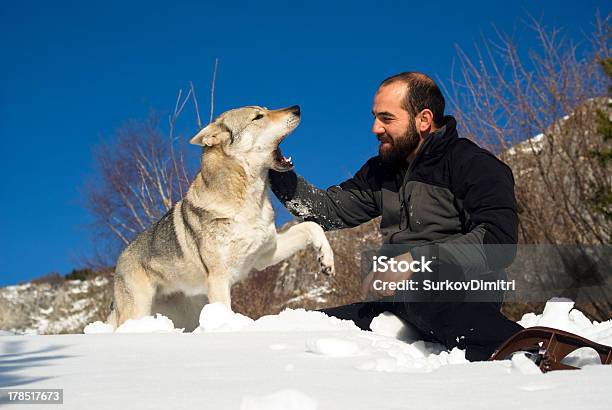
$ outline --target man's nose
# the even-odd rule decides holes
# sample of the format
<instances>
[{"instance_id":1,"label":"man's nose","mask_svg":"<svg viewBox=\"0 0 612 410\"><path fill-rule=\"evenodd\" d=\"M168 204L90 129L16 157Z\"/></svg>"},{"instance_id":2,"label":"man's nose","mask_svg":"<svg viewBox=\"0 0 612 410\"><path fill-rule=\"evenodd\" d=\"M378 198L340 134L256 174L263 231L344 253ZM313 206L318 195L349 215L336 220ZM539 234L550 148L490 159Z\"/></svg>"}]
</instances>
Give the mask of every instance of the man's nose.
<instances>
[{"instance_id":1,"label":"man's nose","mask_svg":"<svg viewBox=\"0 0 612 410\"><path fill-rule=\"evenodd\" d=\"M381 121L375 118L374 121L372 128L372 132L377 135L385 133L385 130L383 126L382 125Z\"/></svg>"}]
</instances>

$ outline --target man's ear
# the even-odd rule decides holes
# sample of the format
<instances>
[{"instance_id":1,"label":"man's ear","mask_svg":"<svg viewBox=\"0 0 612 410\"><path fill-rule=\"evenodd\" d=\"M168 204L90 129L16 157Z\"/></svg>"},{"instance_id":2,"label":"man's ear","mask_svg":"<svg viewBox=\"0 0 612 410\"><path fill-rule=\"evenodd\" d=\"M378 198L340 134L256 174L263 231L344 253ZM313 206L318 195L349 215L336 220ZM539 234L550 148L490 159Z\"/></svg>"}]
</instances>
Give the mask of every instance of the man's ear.
<instances>
[{"instance_id":1,"label":"man's ear","mask_svg":"<svg viewBox=\"0 0 612 410\"><path fill-rule=\"evenodd\" d=\"M225 142L230 139L230 132L222 127L215 123L211 123L198 132L190 141L191 144L203 146L212 146L220 144Z\"/></svg>"},{"instance_id":2,"label":"man's ear","mask_svg":"<svg viewBox=\"0 0 612 410\"><path fill-rule=\"evenodd\" d=\"M417 125L418 130L422 132L427 131L434 127L435 126L433 120L433 113L432 111L428 109L423 109L425 110L421 111L417 117L419 119L419 123Z\"/></svg>"}]
</instances>

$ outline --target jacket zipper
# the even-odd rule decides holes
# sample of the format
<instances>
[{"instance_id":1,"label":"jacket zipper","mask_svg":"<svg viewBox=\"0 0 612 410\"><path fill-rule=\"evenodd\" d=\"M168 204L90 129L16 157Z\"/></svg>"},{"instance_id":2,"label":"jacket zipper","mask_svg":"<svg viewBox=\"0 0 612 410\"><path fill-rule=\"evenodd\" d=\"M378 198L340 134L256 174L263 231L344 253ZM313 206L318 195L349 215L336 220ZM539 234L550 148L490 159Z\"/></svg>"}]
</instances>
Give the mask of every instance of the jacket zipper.
<instances>
[{"instance_id":1,"label":"jacket zipper","mask_svg":"<svg viewBox=\"0 0 612 410\"><path fill-rule=\"evenodd\" d=\"M393 240L396 234L403 231L402 226L402 217L405 210L406 214L406 230L411 226L409 224L410 220L410 216L408 212L405 208L404 194L406 183L408 182L409 176L411 172L415 167L418 161L422 156L425 150L427 143L430 142L431 138L428 138L423 144L417 153L414 159L407 169L405 174L401 185L399 191L400 213L399 226L400 230L392 234L389 241L390 243L394 243Z\"/></svg>"}]
</instances>

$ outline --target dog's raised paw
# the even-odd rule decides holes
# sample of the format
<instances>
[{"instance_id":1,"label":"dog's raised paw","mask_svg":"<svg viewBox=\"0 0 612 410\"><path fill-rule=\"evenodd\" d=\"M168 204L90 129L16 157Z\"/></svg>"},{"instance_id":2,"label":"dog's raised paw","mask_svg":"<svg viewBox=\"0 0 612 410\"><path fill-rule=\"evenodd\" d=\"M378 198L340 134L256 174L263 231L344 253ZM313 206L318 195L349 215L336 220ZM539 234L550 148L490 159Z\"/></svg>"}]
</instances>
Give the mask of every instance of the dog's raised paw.
<instances>
[{"instance_id":1,"label":"dog's raised paw","mask_svg":"<svg viewBox=\"0 0 612 410\"><path fill-rule=\"evenodd\" d=\"M331 276L335 274L334 261L334 253L322 228L314 222L303 222L308 226L312 240L312 243L316 251L318 262L320 266L318 272L322 272L327 275Z\"/></svg>"},{"instance_id":2,"label":"dog's raised paw","mask_svg":"<svg viewBox=\"0 0 612 410\"><path fill-rule=\"evenodd\" d=\"M335 275L335 270L333 256L333 252L321 252L317 259L320 266L319 271L326 275L331 276Z\"/></svg>"}]
</instances>

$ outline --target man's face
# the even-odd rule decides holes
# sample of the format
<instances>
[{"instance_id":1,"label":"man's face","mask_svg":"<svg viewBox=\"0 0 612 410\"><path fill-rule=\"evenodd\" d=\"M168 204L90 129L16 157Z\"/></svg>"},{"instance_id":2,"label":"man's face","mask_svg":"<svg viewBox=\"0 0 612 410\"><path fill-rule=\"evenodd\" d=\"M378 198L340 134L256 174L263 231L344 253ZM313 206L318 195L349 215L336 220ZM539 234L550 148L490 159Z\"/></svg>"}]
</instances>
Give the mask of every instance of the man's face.
<instances>
[{"instance_id":1,"label":"man's face","mask_svg":"<svg viewBox=\"0 0 612 410\"><path fill-rule=\"evenodd\" d=\"M416 128L415 121L408 112L403 109L401 105L406 91L406 86L400 82L395 82L390 84L380 87L375 95L373 107L374 122L372 131L377 137L380 142L379 149L379 154L382 160L388 163L393 164L405 163L408 157L419 145L420 137Z\"/></svg>"}]
</instances>

